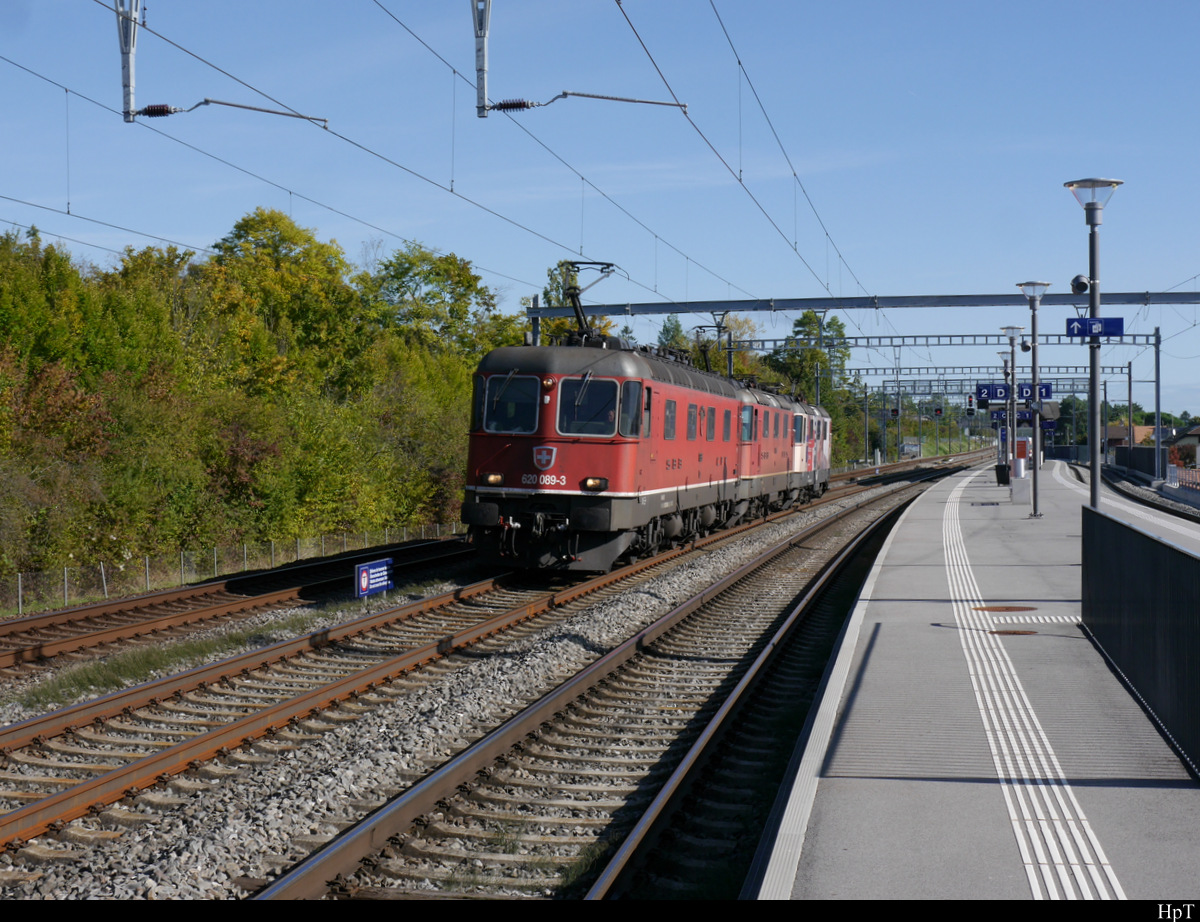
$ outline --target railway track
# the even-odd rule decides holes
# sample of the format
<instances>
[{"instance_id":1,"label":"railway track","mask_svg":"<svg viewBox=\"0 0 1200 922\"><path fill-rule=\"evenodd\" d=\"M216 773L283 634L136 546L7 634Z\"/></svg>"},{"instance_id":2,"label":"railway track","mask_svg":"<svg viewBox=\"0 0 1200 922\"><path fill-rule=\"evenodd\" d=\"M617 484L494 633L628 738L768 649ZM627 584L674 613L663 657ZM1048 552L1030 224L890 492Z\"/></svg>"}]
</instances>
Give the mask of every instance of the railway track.
<instances>
[{"instance_id":1,"label":"railway track","mask_svg":"<svg viewBox=\"0 0 1200 922\"><path fill-rule=\"evenodd\" d=\"M857 507L804 531L664 616L445 765L261 892L260 898L314 897L324 894L329 880L336 895L370 898L409 896L435 888L480 895L580 896L621 840L664 809L663 790L675 790L678 766L693 758L690 748L717 735L710 720L728 715L727 698L775 634L794 600L850 538L882 513ZM910 488L893 491L886 503L893 509L916 493Z\"/></svg>"},{"instance_id":2,"label":"railway track","mask_svg":"<svg viewBox=\"0 0 1200 922\"><path fill-rule=\"evenodd\" d=\"M16 677L62 656L107 655L132 643L171 639L222 618L245 617L264 610L303 604L352 587L353 564L393 553L395 572L416 569L470 558L471 550L460 542L445 541L346 555L274 571L141 596L0 621L0 676Z\"/></svg>"},{"instance_id":3,"label":"railway track","mask_svg":"<svg viewBox=\"0 0 1200 922\"><path fill-rule=\"evenodd\" d=\"M290 749L338 724L354 720L374 706L395 701L455 670L455 655L472 646L471 657L499 654L517 633L500 640L499 632L538 617L540 626L569 617L584 595L603 592L616 576L626 580L614 594L663 571L695 548L685 548L613 575L570 588L547 591L514 585L478 584L434 600L389 611L48 715L0 730L0 810L0 847L18 849L33 837L183 773L216 756L225 757L251 740L268 750ZM732 539L728 531L707 540L710 546ZM447 664L436 669L413 670L434 660ZM219 764L207 773L223 774Z\"/></svg>"}]
</instances>

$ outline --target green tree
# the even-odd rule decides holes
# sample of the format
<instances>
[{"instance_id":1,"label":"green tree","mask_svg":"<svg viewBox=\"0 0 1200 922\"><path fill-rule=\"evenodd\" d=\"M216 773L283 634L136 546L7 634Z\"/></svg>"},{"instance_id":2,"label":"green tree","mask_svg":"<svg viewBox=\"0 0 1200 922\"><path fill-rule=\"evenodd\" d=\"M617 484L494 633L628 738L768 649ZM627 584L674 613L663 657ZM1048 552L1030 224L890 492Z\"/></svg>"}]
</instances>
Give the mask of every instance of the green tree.
<instances>
[{"instance_id":1,"label":"green tree","mask_svg":"<svg viewBox=\"0 0 1200 922\"><path fill-rule=\"evenodd\" d=\"M438 255L418 243L412 242L380 263L371 283L382 304L374 315L381 327L398 329L411 343L434 349L449 349L464 355L477 357L495 346L520 341L520 318L507 317L497 312L495 296L472 269L470 262L452 254Z\"/></svg>"},{"instance_id":2,"label":"green tree","mask_svg":"<svg viewBox=\"0 0 1200 922\"><path fill-rule=\"evenodd\" d=\"M689 353L691 342L684 330L677 314L667 314L664 320L657 339L658 345L662 347Z\"/></svg>"},{"instance_id":3,"label":"green tree","mask_svg":"<svg viewBox=\"0 0 1200 922\"><path fill-rule=\"evenodd\" d=\"M762 359L765 365L784 377L789 384L796 386L805 399L815 400L817 392L817 376L821 376L821 392L823 404L827 394L842 381L851 350L845 343L845 327L838 317L827 318L824 322L814 311L806 311L793 325L792 335L797 338L823 341L825 347L809 346L797 349L777 349Z\"/></svg>"},{"instance_id":4,"label":"green tree","mask_svg":"<svg viewBox=\"0 0 1200 922\"><path fill-rule=\"evenodd\" d=\"M213 246L217 255L200 270L209 286L208 309L219 322L220 348L214 350L214 358L226 366L233 381L260 393L280 393L294 385L337 384L349 358L361 345L360 298L350 283L351 268L337 242L319 242L313 231L299 227L281 212L260 208L238 221L232 232Z\"/></svg>"}]
</instances>

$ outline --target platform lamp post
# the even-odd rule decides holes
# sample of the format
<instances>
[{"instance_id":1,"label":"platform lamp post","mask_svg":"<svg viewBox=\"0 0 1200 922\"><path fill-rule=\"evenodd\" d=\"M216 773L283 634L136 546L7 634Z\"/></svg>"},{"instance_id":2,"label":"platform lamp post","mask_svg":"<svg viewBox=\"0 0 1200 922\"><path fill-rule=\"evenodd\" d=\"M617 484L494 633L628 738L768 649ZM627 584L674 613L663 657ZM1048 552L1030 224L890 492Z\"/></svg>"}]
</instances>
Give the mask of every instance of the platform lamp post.
<instances>
[{"instance_id":1,"label":"platform lamp post","mask_svg":"<svg viewBox=\"0 0 1200 922\"><path fill-rule=\"evenodd\" d=\"M1016 402L1017 380L1016 352L1017 344L1024 329L1024 326L1007 326L1000 329L1009 338L1010 352L1008 367L1011 373L1008 406L1008 417L1009 429L1008 436L1010 464L1010 478L1015 473L1016 461L1016 451L1017 411Z\"/></svg>"},{"instance_id":2,"label":"platform lamp post","mask_svg":"<svg viewBox=\"0 0 1200 922\"><path fill-rule=\"evenodd\" d=\"M997 437L999 464L1004 465L1009 465L1009 471L1011 476L1011 466L1008 456L1008 450L1009 442L1001 437L1011 426L1008 417L1008 403L1006 399L1004 406L1004 416L1002 425L997 428ZM1003 367L1003 378L1006 384L1010 384L1009 365L1009 357L1007 352L1001 350L996 353L1001 360Z\"/></svg>"},{"instance_id":3,"label":"platform lamp post","mask_svg":"<svg viewBox=\"0 0 1200 922\"><path fill-rule=\"evenodd\" d=\"M1016 285L1029 301L1031 313L1031 374L1032 398L1035 408L1033 419L1033 461L1032 484L1032 518L1042 517L1039 508L1039 472L1041 457L1041 421L1039 385L1038 342L1038 328L1037 311L1043 295L1051 283L1030 281Z\"/></svg>"},{"instance_id":4,"label":"platform lamp post","mask_svg":"<svg viewBox=\"0 0 1200 922\"><path fill-rule=\"evenodd\" d=\"M1089 227L1089 273L1087 288L1089 292L1089 319L1099 319L1100 313L1098 226L1102 223L1103 209L1122 180L1090 178L1063 183L1085 209L1086 222ZM1089 388L1088 429L1090 468L1090 506L1099 511L1100 501L1100 440L1101 428L1099 392L1100 364L1100 341L1098 336L1089 337ZM1083 292L1072 285L1077 294Z\"/></svg>"}]
</instances>

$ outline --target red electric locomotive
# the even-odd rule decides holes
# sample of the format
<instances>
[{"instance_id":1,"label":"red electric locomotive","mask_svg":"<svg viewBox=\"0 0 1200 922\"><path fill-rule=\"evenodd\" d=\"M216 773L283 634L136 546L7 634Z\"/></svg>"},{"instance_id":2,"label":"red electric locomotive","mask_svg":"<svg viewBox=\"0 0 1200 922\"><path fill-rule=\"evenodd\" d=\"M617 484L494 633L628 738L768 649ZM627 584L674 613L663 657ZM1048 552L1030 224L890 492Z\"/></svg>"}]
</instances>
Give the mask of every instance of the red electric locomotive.
<instances>
[{"instance_id":1,"label":"red electric locomotive","mask_svg":"<svg viewBox=\"0 0 1200 922\"><path fill-rule=\"evenodd\" d=\"M828 483L830 451L829 415L822 409L690 367L665 352L584 331L567 346L500 347L484 358L475 377L466 494L461 516L484 556L521 567L608 571L618 559L644 556L672 543L822 494Z\"/></svg>"}]
</instances>

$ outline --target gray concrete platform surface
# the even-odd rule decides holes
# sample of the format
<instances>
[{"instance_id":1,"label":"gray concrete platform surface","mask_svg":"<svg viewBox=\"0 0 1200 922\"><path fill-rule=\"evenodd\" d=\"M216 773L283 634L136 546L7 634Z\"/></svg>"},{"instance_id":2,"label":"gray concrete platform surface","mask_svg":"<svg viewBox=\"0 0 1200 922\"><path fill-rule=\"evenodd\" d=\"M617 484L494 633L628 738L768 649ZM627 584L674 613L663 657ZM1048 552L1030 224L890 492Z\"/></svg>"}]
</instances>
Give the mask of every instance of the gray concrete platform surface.
<instances>
[{"instance_id":1,"label":"gray concrete platform surface","mask_svg":"<svg viewBox=\"0 0 1200 922\"><path fill-rule=\"evenodd\" d=\"M820 707L814 712L809 747L795 759L795 779L777 804L777 821L760 850L760 888L742 895L768 899L1008 899L1085 898L1187 899L1200 891L1200 785L1192 778L1080 627L1080 507L1089 497L1063 464L1049 463L1041 474L1040 519L1031 519L989 471L957 474L918 498L893 530L860 596ZM1172 523L1164 536L1176 544L1183 538ZM1153 531L1143 518L1132 517L1133 525ZM1200 529L1190 536L1200 549Z\"/></svg>"}]
</instances>

